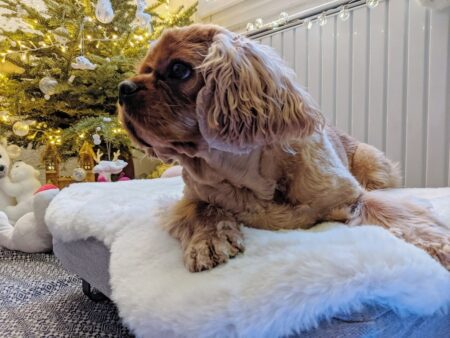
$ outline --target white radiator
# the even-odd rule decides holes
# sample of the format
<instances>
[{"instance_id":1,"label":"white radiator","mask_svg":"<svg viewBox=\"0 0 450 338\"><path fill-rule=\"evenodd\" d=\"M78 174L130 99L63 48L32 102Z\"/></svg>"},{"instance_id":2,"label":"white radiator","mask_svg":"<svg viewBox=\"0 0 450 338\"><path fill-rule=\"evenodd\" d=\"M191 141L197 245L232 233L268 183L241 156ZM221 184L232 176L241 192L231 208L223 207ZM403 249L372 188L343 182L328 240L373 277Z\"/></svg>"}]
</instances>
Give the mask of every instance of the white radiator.
<instances>
[{"instance_id":1,"label":"white radiator","mask_svg":"<svg viewBox=\"0 0 450 338\"><path fill-rule=\"evenodd\" d=\"M303 25L258 37L259 41L274 47L297 73L299 82L312 94L329 120L348 133L385 151L388 157L401 163L405 185L409 187L434 187L450 185L450 53L449 48L450 10L440 11L430 11L421 6L414 0L390 0L381 2L373 10L364 6L352 10L348 21L343 21L337 16L329 16L325 25L321 26L315 21L309 30Z\"/></svg>"}]
</instances>

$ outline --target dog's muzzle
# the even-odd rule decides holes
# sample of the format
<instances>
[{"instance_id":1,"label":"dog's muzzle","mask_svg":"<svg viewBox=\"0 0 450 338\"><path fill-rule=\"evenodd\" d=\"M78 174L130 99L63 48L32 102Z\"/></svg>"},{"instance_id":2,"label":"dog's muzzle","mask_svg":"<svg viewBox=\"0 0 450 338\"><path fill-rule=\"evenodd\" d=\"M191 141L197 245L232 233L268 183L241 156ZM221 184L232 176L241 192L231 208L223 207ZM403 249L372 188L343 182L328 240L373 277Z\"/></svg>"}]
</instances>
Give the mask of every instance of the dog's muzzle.
<instances>
[{"instance_id":1,"label":"dog's muzzle","mask_svg":"<svg viewBox=\"0 0 450 338\"><path fill-rule=\"evenodd\" d=\"M128 80L121 82L118 87L119 93L119 104L122 105L127 102L127 100L131 99L140 89L140 88L137 84L132 81Z\"/></svg>"}]
</instances>

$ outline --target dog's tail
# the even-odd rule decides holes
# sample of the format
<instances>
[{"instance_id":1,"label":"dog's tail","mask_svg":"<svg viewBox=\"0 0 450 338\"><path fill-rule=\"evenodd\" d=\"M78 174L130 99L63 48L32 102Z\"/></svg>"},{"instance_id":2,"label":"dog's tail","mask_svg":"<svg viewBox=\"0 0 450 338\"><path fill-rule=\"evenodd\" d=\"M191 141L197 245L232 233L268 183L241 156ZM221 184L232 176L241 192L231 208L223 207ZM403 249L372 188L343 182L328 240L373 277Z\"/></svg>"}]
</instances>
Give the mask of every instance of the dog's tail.
<instances>
[{"instance_id":1,"label":"dog's tail","mask_svg":"<svg viewBox=\"0 0 450 338\"><path fill-rule=\"evenodd\" d=\"M431 210L419 204L405 198L401 199L390 197L385 192L379 191L363 193L356 206L348 223L351 225L372 224L378 225L387 229L396 236L404 240L425 250L445 267L450 271L450 229L437 218Z\"/></svg>"}]
</instances>

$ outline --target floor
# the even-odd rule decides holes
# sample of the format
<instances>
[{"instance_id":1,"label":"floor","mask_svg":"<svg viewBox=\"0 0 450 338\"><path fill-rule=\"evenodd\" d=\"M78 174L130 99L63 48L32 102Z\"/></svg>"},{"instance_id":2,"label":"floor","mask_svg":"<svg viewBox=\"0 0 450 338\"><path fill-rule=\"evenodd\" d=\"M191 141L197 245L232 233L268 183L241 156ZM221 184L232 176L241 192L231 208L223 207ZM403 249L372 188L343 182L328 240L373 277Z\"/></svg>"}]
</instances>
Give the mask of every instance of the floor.
<instances>
[{"instance_id":1,"label":"floor","mask_svg":"<svg viewBox=\"0 0 450 338\"><path fill-rule=\"evenodd\" d=\"M81 280L63 269L53 254L27 254L0 249L0 337L133 337L130 333L121 323L116 308L111 302L95 303L88 299L81 291Z\"/></svg>"}]
</instances>

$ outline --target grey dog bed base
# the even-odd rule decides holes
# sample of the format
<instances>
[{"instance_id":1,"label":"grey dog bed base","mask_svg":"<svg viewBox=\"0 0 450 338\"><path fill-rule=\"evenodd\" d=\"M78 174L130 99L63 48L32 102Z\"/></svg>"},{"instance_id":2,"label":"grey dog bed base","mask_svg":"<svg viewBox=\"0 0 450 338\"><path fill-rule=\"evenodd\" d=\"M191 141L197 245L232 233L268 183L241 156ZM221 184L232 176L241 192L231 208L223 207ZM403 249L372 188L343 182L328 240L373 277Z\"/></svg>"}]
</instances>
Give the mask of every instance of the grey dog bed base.
<instances>
[{"instance_id":1,"label":"grey dog bed base","mask_svg":"<svg viewBox=\"0 0 450 338\"><path fill-rule=\"evenodd\" d=\"M329 337L350 338L389 337L446 338L450 337L450 315L438 315L431 317L414 317L400 318L393 312L380 306L366 306L358 312L338 315L329 320L323 322L315 329L289 336L289 338L322 338ZM93 238L69 242L54 241L54 252L64 267L71 272L76 274L85 281L84 287L91 286L109 298L111 298L110 276L109 271L110 251L103 243ZM92 300L99 300L96 295L85 292Z\"/></svg>"},{"instance_id":2,"label":"grey dog bed base","mask_svg":"<svg viewBox=\"0 0 450 338\"><path fill-rule=\"evenodd\" d=\"M66 269L80 277L84 281L107 297L111 299L111 288L109 282L110 277L109 270L110 251L104 244L93 238L70 242L53 241L53 250L55 254Z\"/></svg>"}]
</instances>

